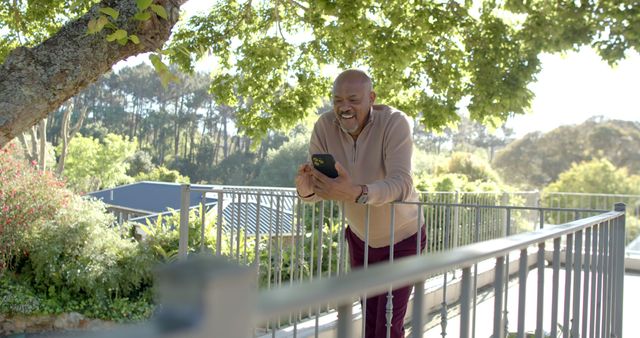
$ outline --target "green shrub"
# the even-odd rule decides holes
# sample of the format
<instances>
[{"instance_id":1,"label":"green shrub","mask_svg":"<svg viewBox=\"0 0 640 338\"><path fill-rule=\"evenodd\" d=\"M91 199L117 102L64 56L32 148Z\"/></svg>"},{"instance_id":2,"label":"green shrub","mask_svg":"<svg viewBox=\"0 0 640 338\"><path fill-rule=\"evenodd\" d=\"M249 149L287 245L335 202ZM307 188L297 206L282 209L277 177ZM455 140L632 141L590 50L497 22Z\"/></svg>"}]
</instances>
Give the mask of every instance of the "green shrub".
<instances>
[{"instance_id":1,"label":"green shrub","mask_svg":"<svg viewBox=\"0 0 640 338\"><path fill-rule=\"evenodd\" d=\"M28 242L29 260L29 267L34 277L34 286L42 291L55 292L63 290L71 295L78 294L94 295L99 298L112 298L132 296L143 285L149 285L151 278L151 257L140 244L131 239L123 239L118 232L111 228L115 220L113 215L107 214L103 203L75 197L70 205L59 212L54 219L33 232Z\"/></svg>"},{"instance_id":2,"label":"green shrub","mask_svg":"<svg viewBox=\"0 0 640 338\"><path fill-rule=\"evenodd\" d=\"M25 161L14 157L15 148L12 144L0 150L0 273L7 268L11 268L25 251L23 236L32 228L36 228L55 215L58 210L66 205L71 195L69 191L64 188L64 183L53 176L51 172L37 170L35 166L29 164Z\"/></svg>"},{"instance_id":3,"label":"green shrub","mask_svg":"<svg viewBox=\"0 0 640 338\"><path fill-rule=\"evenodd\" d=\"M436 170L436 174L445 174L449 173L454 174L460 174L466 176L469 182L470 181L501 182L500 178L496 171L492 169L488 161L472 153L460 152L451 153L449 160L439 165Z\"/></svg>"},{"instance_id":4,"label":"green shrub","mask_svg":"<svg viewBox=\"0 0 640 338\"><path fill-rule=\"evenodd\" d=\"M87 200L75 196L66 208L60 210L56 216L39 227L33 228L25 238L25 245L27 254L19 272L20 278L29 282L34 291L43 298L46 312L72 308L83 310L85 315L107 318L123 318L123 312L113 313L125 307L127 302L137 303L136 307L145 314L150 311L152 276L151 270L156 261L148 247L128 238L122 238L117 229L112 228L114 217L106 212L104 204L98 201ZM144 314L124 311L130 314L127 318L138 318Z\"/></svg>"},{"instance_id":5,"label":"green shrub","mask_svg":"<svg viewBox=\"0 0 640 338\"><path fill-rule=\"evenodd\" d=\"M74 312L80 313L90 318L98 318L119 321L135 321L149 318L153 311L153 305L149 302L150 296L150 289L146 290L147 295L137 299L119 298L106 302L91 298L78 298L67 300L61 300L59 296L36 292L25 278L20 278L10 273L6 273L0 276L0 313L12 315L56 314Z\"/></svg>"},{"instance_id":6,"label":"green shrub","mask_svg":"<svg viewBox=\"0 0 640 338\"><path fill-rule=\"evenodd\" d=\"M168 182L185 183L189 183L190 181L189 177L181 175L179 171L175 170L171 170L163 166L155 168L148 173L141 173L135 177L135 181L151 181Z\"/></svg>"}]
</instances>

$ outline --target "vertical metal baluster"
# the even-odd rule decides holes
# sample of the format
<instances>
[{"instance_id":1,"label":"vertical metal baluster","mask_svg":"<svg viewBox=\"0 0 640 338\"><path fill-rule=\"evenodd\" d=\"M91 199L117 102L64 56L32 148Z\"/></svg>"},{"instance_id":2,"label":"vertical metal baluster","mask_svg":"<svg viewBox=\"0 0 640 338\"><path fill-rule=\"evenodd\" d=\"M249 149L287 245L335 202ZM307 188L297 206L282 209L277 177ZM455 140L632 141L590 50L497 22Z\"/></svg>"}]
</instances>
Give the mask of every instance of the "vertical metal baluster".
<instances>
[{"instance_id":1,"label":"vertical metal baluster","mask_svg":"<svg viewBox=\"0 0 640 338\"><path fill-rule=\"evenodd\" d=\"M332 275L332 266L333 252L332 247L334 232L333 230L334 226L334 201L330 201L329 223L328 240L329 251L328 268L328 276L331 277Z\"/></svg>"},{"instance_id":2,"label":"vertical metal baluster","mask_svg":"<svg viewBox=\"0 0 640 338\"><path fill-rule=\"evenodd\" d=\"M448 273L446 270L443 275L443 300L441 306L441 336L444 338L447 334L446 330L448 322L448 314L447 291ZM449 237L449 231L451 224L451 211L449 206L445 206L445 217L444 238L443 242L444 246L444 251L448 250Z\"/></svg>"},{"instance_id":3,"label":"vertical metal baluster","mask_svg":"<svg viewBox=\"0 0 640 338\"><path fill-rule=\"evenodd\" d=\"M298 234L297 236L299 244L298 245L298 251L297 251L299 270L299 283L304 283L304 264L306 263L305 258L305 247L304 243L306 235L306 213L307 205L302 203L302 208L301 222L298 228ZM300 311L298 319L302 321L302 311Z\"/></svg>"},{"instance_id":4,"label":"vertical metal baluster","mask_svg":"<svg viewBox=\"0 0 640 338\"><path fill-rule=\"evenodd\" d=\"M458 247L459 243L459 224L460 218L459 220L460 215L459 211L460 207L456 205L457 206L453 206L453 216L451 230L451 239L450 248L454 248ZM459 204L459 192L455 190L454 197L454 204Z\"/></svg>"},{"instance_id":5,"label":"vertical metal baluster","mask_svg":"<svg viewBox=\"0 0 640 338\"><path fill-rule=\"evenodd\" d=\"M222 234L223 225L224 199L224 194L223 190L218 192L217 208L218 212L217 217L217 225L216 232L217 230L216 239L216 255L221 257L222 241L223 241Z\"/></svg>"},{"instance_id":6,"label":"vertical metal baluster","mask_svg":"<svg viewBox=\"0 0 640 338\"><path fill-rule=\"evenodd\" d=\"M554 239L553 244L553 259L552 263L553 265L552 288L552 303L551 307L552 311L551 316L551 320L550 337L558 337L558 320L559 298L559 285L560 263L560 250L561 238L559 237Z\"/></svg>"},{"instance_id":7,"label":"vertical metal baluster","mask_svg":"<svg viewBox=\"0 0 640 338\"><path fill-rule=\"evenodd\" d=\"M615 206L615 211L623 212L623 214L614 220L614 232L615 230L618 245L615 246L615 264L616 270L615 301L615 313L614 334L618 337L622 337L623 321L623 312L624 278L625 271L624 262L625 257L626 235L625 227L626 219L626 207L624 203L617 203Z\"/></svg>"},{"instance_id":8,"label":"vertical metal baluster","mask_svg":"<svg viewBox=\"0 0 640 338\"><path fill-rule=\"evenodd\" d=\"M353 319L352 318L352 308L351 303L347 303L338 305L338 320L337 337L342 338L350 338L353 336L352 323Z\"/></svg>"},{"instance_id":9,"label":"vertical metal baluster","mask_svg":"<svg viewBox=\"0 0 640 338\"><path fill-rule=\"evenodd\" d=\"M470 267L464 267L462 270L461 293L460 300L460 338L469 338L470 334L469 330L470 314L471 278L470 277L471 271Z\"/></svg>"},{"instance_id":10,"label":"vertical metal baluster","mask_svg":"<svg viewBox=\"0 0 640 338\"><path fill-rule=\"evenodd\" d=\"M332 262L333 256L332 258L333 253L332 251L333 241L334 231L333 233L334 221L333 213L334 211L334 200L330 201L329 214L329 225L327 242L328 248L328 256L329 254L328 263L328 270L327 274L328 278L332 278ZM326 309L327 313L330 309L330 304L326 304Z\"/></svg>"},{"instance_id":11,"label":"vertical metal baluster","mask_svg":"<svg viewBox=\"0 0 640 338\"><path fill-rule=\"evenodd\" d=\"M582 261L583 231L581 230L577 232L575 237L574 262L574 270L573 277L574 281L573 288L573 318L571 322L572 325L571 330L571 334L574 338L580 336L579 327L580 329L580 305L581 277Z\"/></svg>"},{"instance_id":12,"label":"vertical metal baluster","mask_svg":"<svg viewBox=\"0 0 640 338\"><path fill-rule=\"evenodd\" d=\"M597 291L596 307L595 305L596 310L595 337L600 337L602 327L603 315L604 315L602 302L603 298L604 269L603 270L604 262L604 248L606 240L604 223L599 223L598 228L599 232L598 237L599 246L598 244L597 273L597 282L596 293Z\"/></svg>"},{"instance_id":13,"label":"vertical metal baluster","mask_svg":"<svg viewBox=\"0 0 640 338\"><path fill-rule=\"evenodd\" d=\"M505 268L505 289L503 317L504 329L505 334L509 332L508 309L508 293L509 287L510 265L510 260L509 255L507 253L505 263L506 261ZM511 236L511 208L507 207L506 212L506 227L505 231L507 236Z\"/></svg>"},{"instance_id":14,"label":"vertical metal baluster","mask_svg":"<svg viewBox=\"0 0 640 338\"><path fill-rule=\"evenodd\" d=\"M414 287L413 312L412 321L413 328L412 332L412 336L415 338L422 337L423 332L423 317L424 281L415 282ZM418 204L417 238L416 249L416 255L420 255L422 250L421 244L422 230L422 204Z\"/></svg>"},{"instance_id":15,"label":"vertical metal baluster","mask_svg":"<svg viewBox=\"0 0 640 338\"><path fill-rule=\"evenodd\" d=\"M187 258L189 249L189 231L190 197L191 193L189 184L181 184L181 203L180 214L179 237L179 241L178 256L179 260L183 260Z\"/></svg>"},{"instance_id":16,"label":"vertical metal baluster","mask_svg":"<svg viewBox=\"0 0 640 338\"><path fill-rule=\"evenodd\" d=\"M285 198L291 198L291 226L289 231L287 234L290 240L288 248L290 260L289 261L289 286L294 286L295 275L297 271L296 248L296 242L294 229L295 225L296 218L295 214L296 208L296 199L285 195L284 199ZM293 320L294 323L298 320L293 317L294 313L289 313L289 325L291 325ZM294 324L294 330L296 329ZM294 332L294 336L297 334Z\"/></svg>"},{"instance_id":17,"label":"vertical metal baluster","mask_svg":"<svg viewBox=\"0 0 640 338\"><path fill-rule=\"evenodd\" d=\"M205 235L206 213L206 192L203 191L201 194L201 210L200 214L201 218L201 235L200 252L204 254L205 242Z\"/></svg>"},{"instance_id":18,"label":"vertical metal baluster","mask_svg":"<svg viewBox=\"0 0 640 338\"><path fill-rule=\"evenodd\" d=\"M257 195L256 206L256 222L255 231L254 254L254 265L257 273L258 279L258 283L260 276L260 253L259 249L261 230L260 232L261 224L261 195L259 191Z\"/></svg>"},{"instance_id":19,"label":"vertical metal baluster","mask_svg":"<svg viewBox=\"0 0 640 338\"><path fill-rule=\"evenodd\" d=\"M537 309L536 332L536 337L543 338L543 325L544 303L544 287L545 265L545 242L538 243L537 264L538 273L537 290Z\"/></svg>"},{"instance_id":20,"label":"vertical metal baluster","mask_svg":"<svg viewBox=\"0 0 640 338\"><path fill-rule=\"evenodd\" d=\"M320 205L320 210L318 218L318 235L317 242L318 240L317 249L317 267L316 265L317 270L316 272L318 280L322 280L322 264L323 248L322 244L323 238L323 234L325 207L325 201L322 201ZM318 337L319 333L319 318L321 310L321 305L317 305L315 313L315 337Z\"/></svg>"},{"instance_id":21,"label":"vertical metal baluster","mask_svg":"<svg viewBox=\"0 0 640 338\"><path fill-rule=\"evenodd\" d=\"M567 237L565 247L565 280L564 303L564 310L563 315L564 319L563 324L563 337L569 337L570 320L571 288L571 275L572 271L573 247L573 234L568 234Z\"/></svg>"},{"instance_id":22,"label":"vertical metal baluster","mask_svg":"<svg viewBox=\"0 0 640 338\"><path fill-rule=\"evenodd\" d=\"M272 271L272 264L273 260L272 256L273 252L273 234L272 236L273 224L273 195L271 194L269 198L269 228L268 238L267 253L268 260L267 281L268 281L267 286L268 289L271 289Z\"/></svg>"},{"instance_id":23,"label":"vertical metal baluster","mask_svg":"<svg viewBox=\"0 0 640 338\"><path fill-rule=\"evenodd\" d=\"M294 244L291 249L295 248L294 255L295 259L294 268L291 274L293 277L291 283L292 286L294 283L296 274L301 270L300 263L301 237L300 239L301 231L301 214L304 207L302 200L296 197L293 198L294 204L292 207L292 212L294 212L295 218L295 234L292 228L292 236L294 239ZM297 338L297 325L301 318L301 313L299 310L295 315L293 322L293 338ZM297 278L300 283L302 278Z\"/></svg>"},{"instance_id":24,"label":"vertical metal baluster","mask_svg":"<svg viewBox=\"0 0 640 338\"><path fill-rule=\"evenodd\" d=\"M283 240L283 236L282 221L283 223L282 214L283 214L281 196L276 194L276 242L277 246L276 257L276 284L278 287L282 287L283 257L283 246L284 242ZM281 326L281 321L279 316L277 322L277 327L280 328Z\"/></svg>"},{"instance_id":25,"label":"vertical metal baluster","mask_svg":"<svg viewBox=\"0 0 640 338\"><path fill-rule=\"evenodd\" d=\"M422 209L422 204L417 205L418 211L417 232L416 254L416 255L420 255L422 251L421 241L422 233L422 227L424 223L422 222L423 218Z\"/></svg>"},{"instance_id":26,"label":"vertical metal baluster","mask_svg":"<svg viewBox=\"0 0 640 338\"><path fill-rule=\"evenodd\" d=\"M503 292L504 284L502 279L504 278L504 271L505 257L496 257L495 277L494 304L494 309L493 338L503 338L505 333L503 332L502 315L501 315L503 299Z\"/></svg>"},{"instance_id":27,"label":"vertical metal baluster","mask_svg":"<svg viewBox=\"0 0 640 338\"><path fill-rule=\"evenodd\" d=\"M346 255L345 244L346 246L345 239L345 226L346 220L344 210L345 205L342 201L340 210L341 224L339 236L339 247L338 270L338 275L345 272Z\"/></svg>"},{"instance_id":28,"label":"vertical metal baluster","mask_svg":"<svg viewBox=\"0 0 640 338\"><path fill-rule=\"evenodd\" d=\"M526 297L526 287L528 268L528 261L527 248L520 250L519 269L519 277L518 281L519 285L518 315L517 332L517 338L525 338L524 333Z\"/></svg>"},{"instance_id":29,"label":"vertical metal baluster","mask_svg":"<svg viewBox=\"0 0 640 338\"><path fill-rule=\"evenodd\" d=\"M249 224L248 220L249 210L249 193L245 194L245 207L244 205L245 213L244 217L243 238L244 242L243 247L243 261L244 265L246 265L248 256L247 255L247 247L248 243L247 239L247 235L249 227L248 224Z\"/></svg>"},{"instance_id":30,"label":"vertical metal baluster","mask_svg":"<svg viewBox=\"0 0 640 338\"><path fill-rule=\"evenodd\" d=\"M612 335L611 325L612 319L612 306L613 270L613 260L612 256L613 250L613 246L612 225L613 221L608 221L606 228L608 241L605 243L606 251L606 274L605 285L606 299L604 308L606 312L605 321L605 329L603 333L608 336Z\"/></svg>"},{"instance_id":31,"label":"vertical metal baluster","mask_svg":"<svg viewBox=\"0 0 640 338\"><path fill-rule=\"evenodd\" d=\"M388 290L387 296L386 311L386 337L390 338L391 332L392 323L393 315L393 301L392 287L390 286ZM390 234L389 257L389 262L393 262L394 258L395 226L395 204L391 202L390 209L391 207L390 222Z\"/></svg>"},{"instance_id":32,"label":"vertical metal baluster","mask_svg":"<svg viewBox=\"0 0 640 338\"><path fill-rule=\"evenodd\" d=\"M590 266L589 265L591 279L590 286L590 295L589 318L589 337L595 337L595 332L594 327L596 318L595 310L597 305L596 300L596 279L598 275L596 270L598 258L597 253L599 241L599 227L597 224L593 226L592 233L593 238L592 241L592 247L589 253L591 257ZM585 334L586 337L586 331Z\"/></svg>"},{"instance_id":33,"label":"vertical metal baluster","mask_svg":"<svg viewBox=\"0 0 640 338\"><path fill-rule=\"evenodd\" d=\"M414 284L414 291L413 308L412 321L411 321L413 329L412 330L412 338L422 338L423 336L424 322L423 318L424 300L424 282L425 281L421 280Z\"/></svg>"},{"instance_id":34,"label":"vertical metal baluster","mask_svg":"<svg viewBox=\"0 0 640 338\"><path fill-rule=\"evenodd\" d=\"M236 221L237 219L236 244L236 262L240 263L240 256L241 236L241 229L243 228L241 223L242 201L242 196L240 192L237 192L238 199Z\"/></svg>"},{"instance_id":35,"label":"vertical metal baluster","mask_svg":"<svg viewBox=\"0 0 640 338\"><path fill-rule=\"evenodd\" d=\"M370 208L368 203L365 208L365 243L364 248L365 246L364 259L364 264L363 268L366 269L368 268L369 251L369 226ZM367 316L366 312L367 304L367 296L366 292L363 296L363 299L361 303L362 319L362 337L366 337L366 324Z\"/></svg>"},{"instance_id":36,"label":"vertical metal baluster","mask_svg":"<svg viewBox=\"0 0 640 338\"><path fill-rule=\"evenodd\" d=\"M592 228L588 227L585 232L584 258L583 273L583 286L582 309L582 334L585 338L588 333L589 298L589 288L590 276L589 272L591 253L591 234Z\"/></svg>"},{"instance_id":37,"label":"vertical metal baluster","mask_svg":"<svg viewBox=\"0 0 640 338\"><path fill-rule=\"evenodd\" d=\"M236 226L234 222L235 216L235 211L237 207L236 198L236 194L233 192L231 192L232 196L231 198L232 202L230 205L231 207L230 214L229 241L229 258L233 260L234 252L234 232L235 226Z\"/></svg>"},{"instance_id":38,"label":"vertical metal baluster","mask_svg":"<svg viewBox=\"0 0 640 338\"><path fill-rule=\"evenodd\" d=\"M314 235L315 237L316 215L316 207L319 203L317 202L312 205L311 225L310 238L309 265L310 263L309 274L309 281L313 281L314 273L314 262L315 244ZM313 309L310 306L307 313L312 314ZM324 202L319 202L322 203Z\"/></svg>"},{"instance_id":39,"label":"vertical metal baluster","mask_svg":"<svg viewBox=\"0 0 640 338\"><path fill-rule=\"evenodd\" d=\"M475 338L476 326L477 304L477 290L478 286L477 282L478 276L478 266L476 262L474 265L473 298L473 306L472 329L472 338ZM479 232L481 212L480 208L477 204L475 207L475 217L474 224L475 222L474 233L474 243L479 242Z\"/></svg>"}]
</instances>

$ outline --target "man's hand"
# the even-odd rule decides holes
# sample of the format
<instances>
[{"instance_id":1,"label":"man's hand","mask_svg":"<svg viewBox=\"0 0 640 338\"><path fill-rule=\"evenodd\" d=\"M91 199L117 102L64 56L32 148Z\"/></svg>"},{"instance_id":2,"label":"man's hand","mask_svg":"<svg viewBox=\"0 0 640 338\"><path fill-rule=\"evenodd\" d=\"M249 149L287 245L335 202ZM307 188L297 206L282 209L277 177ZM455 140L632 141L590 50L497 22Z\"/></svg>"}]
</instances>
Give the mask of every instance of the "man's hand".
<instances>
[{"instance_id":1,"label":"man's hand","mask_svg":"<svg viewBox=\"0 0 640 338\"><path fill-rule=\"evenodd\" d=\"M313 188L313 184L311 171L315 169L308 163L306 163L299 166L297 174L295 178L295 182L297 190L299 196L304 197L314 194Z\"/></svg>"},{"instance_id":2,"label":"man's hand","mask_svg":"<svg viewBox=\"0 0 640 338\"><path fill-rule=\"evenodd\" d=\"M324 199L329 200L336 200L341 201L354 202L360 194L362 190L362 186L353 184L349 174L346 170L340 163L336 162L335 167L339 176L333 179L328 177L314 168L310 166L313 185L313 192Z\"/></svg>"}]
</instances>

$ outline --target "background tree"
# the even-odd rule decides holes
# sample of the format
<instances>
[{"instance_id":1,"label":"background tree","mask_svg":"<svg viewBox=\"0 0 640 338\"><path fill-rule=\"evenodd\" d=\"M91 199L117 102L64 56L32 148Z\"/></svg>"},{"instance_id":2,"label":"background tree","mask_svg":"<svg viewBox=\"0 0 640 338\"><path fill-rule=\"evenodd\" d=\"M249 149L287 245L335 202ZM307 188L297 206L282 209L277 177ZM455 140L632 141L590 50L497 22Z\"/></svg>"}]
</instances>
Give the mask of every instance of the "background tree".
<instances>
[{"instance_id":1,"label":"background tree","mask_svg":"<svg viewBox=\"0 0 640 338\"><path fill-rule=\"evenodd\" d=\"M132 156L135 150L135 142L129 141L124 137L113 134L107 134L104 140L99 140L79 135L72 139L69 145L69 149L64 176L67 180L68 185L77 191L82 192L94 191L99 189L112 187L118 184L131 182L132 178L126 175L128 164L125 162L128 157Z\"/></svg>"},{"instance_id":2,"label":"background tree","mask_svg":"<svg viewBox=\"0 0 640 338\"><path fill-rule=\"evenodd\" d=\"M290 187L294 186L294 180L298 169L298 165L308 160L309 137L306 135L301 135L292 138L276 150L271 150L267 156L258 176L254 181L253 184L261 186L284 187Z\"/></svg>"},{"instance_id":3,"label":"background tree","mask_svg":"<svg viewBox=\"0 0 640 338\"><path fill-rule=\"evenodd\" d=\"M556 180L561 173L571 168L572 164L599 158L603 158L608 160L617 167L625 167L632 174L640 173L640 155L636 150L640 145L640 124L636 122L613 120L606 120L596 117L578 125L562 126L547 133L530 133L510 144L505 148L497 153L493 165L502 175L506 182L537 188L541 188Z\"/></svg>"}]
</instances>

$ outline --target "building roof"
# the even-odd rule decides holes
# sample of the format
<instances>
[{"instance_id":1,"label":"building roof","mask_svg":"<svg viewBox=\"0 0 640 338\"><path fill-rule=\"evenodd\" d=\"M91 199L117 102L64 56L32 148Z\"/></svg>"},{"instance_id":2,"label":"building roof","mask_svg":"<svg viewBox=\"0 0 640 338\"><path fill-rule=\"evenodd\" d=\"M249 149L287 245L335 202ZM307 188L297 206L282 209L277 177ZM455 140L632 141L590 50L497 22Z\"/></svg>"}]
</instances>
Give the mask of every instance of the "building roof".
<instances>
[{"instance_id":1,"label":"building roof","mask_svg":"<svg viewBox=\"0 0 640 338\"><path fill-rule=\"evenodd\" d=\"M248 235L254 235L259 221L259 234L290 234L294 233L293 220L293 206L297 199L295 193L286 190L276 191L268 189L244 188L240 187L232 188L224 187L225 192L223 196L223 215L224 219L223 228L225 232L236 231L240 228L245 230ZM168 215L181 208L181 184L173 183L143 181L87 194L96 198L107 204L135 210L146 211L150 214L130 219L132 221L144 224L156 221L159 215ZM218 193L204 193L200 191L190 191L190 209L199 208L204 199L205 206L208 211L217 210L218 200ZM209 189L222 188L213 185L191 185L191 189ZM258 220L258 209L260 213Z\"/></svg>"},{"instance_id":2,"label":"building roof","mask_svg":"<svg viewBox=\"0 0 640 338\"><path fill-rule=\"evenodd\" d=\"M107 204L154 213L161 213L171 209L180 209L181 205L181 184L176 183L158 182L143 181L89 193L87 195L97 198ZM194 206L201 203L202 193L193 190L190 194L190 206ZM210 185L191 185L192 188L213 188L216 186ZM216 201L207 197L206 203Z\"/></svg>"}]
</instances>

